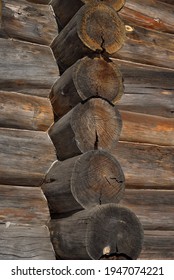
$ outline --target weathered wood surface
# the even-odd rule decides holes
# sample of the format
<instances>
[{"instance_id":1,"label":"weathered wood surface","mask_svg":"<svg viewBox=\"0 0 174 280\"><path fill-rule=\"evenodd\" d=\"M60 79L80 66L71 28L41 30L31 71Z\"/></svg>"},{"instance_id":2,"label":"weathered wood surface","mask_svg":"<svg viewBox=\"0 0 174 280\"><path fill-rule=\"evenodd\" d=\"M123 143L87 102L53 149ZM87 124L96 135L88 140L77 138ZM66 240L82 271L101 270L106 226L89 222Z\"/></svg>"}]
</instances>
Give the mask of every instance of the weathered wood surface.
<instances>
[{"instance_id":1,"label":"weathered wood surface","mask_svg":"<svg viewBox=\"0 0 174 280\"><path fill-rule=\"evenodd\" d=\"M118 108L125 110L147 114L160 116L172 118L174 110L174 82L173 84L174 76L174 71L164 68L146 65L142 64L138 64L131 62L122 61L118 59L114 61L119 67L122 74L124 78L124 94L121 99L118 103Z\"/></svg>"},{"instance_id":2,"label":"weathered wood surface","mask_svg":"<svg viewBox=\"0 0 174 280\"><path fill-rule=\"evenodd\" d=\"M111 61L107 61L100 56L96 56L92 58L86 57L79 60L72 66L66 70L56 82L52 88L50 98L55 114L60 117L64 115L76 105L80 102L94 96L99 96L108 100L114 103L118 102L121 97L123 93L123 87L122 76L116 64Z\"/></svg>"},{"instance_id":3,"label":"weathered wood surface","mask_svg":"<svg viewBox=\"0 0 174 280\"><path fill-rule=\"evenodd\" d=\"M1 184L9 185L36 186L40 186L48 169L49 169L51 165L56 159L54 147L47 133L45 132L39 132L15 129L0 128L0 159L1 157L0 166L0 172Z\"/></svg>"},{"instance_id":4,"label":"weathered wood surface","mask_svg":"<svg viewBox=\"0 0 174 280\"><path fill-rule=\"evenodd\" d=\"M144 242L141 254L140 253L139 259L154 260L173 260L174 258L174 231L157 231L159 230L151 231L150 230L144 232Z\"/></svg>"},{"instance_id":5,"label":"weathered wood surface","mask_svg":"<svg viewBox=\"0 0 174 280\"><path fill-rule=\"evenodd\" d=\"M126 189L125 194L123 198L119 203L120 205L128 208L134 212L140 220L142 224L144 229L149 230L174 230L174 190L160 190L146 189L148 190L140 189Z\"/></svg>"},{"instance_id":6,"label":"weathered wood surface","mask_svg":"<svg viewBox=\"0 0 174 280\"><path fill-rule=\"evenodd\" d=\"M54 57L50 48L46 46L42 46L35 44L8 39L0 39L0 65L1 63L0 72L0 87L2 91L10 91L24 93L37 96L48 97L52 86L57 79L59 75L58 68Z\"/></svg>"},{"instance_id":7,"label":"weathered wood surface","mask_svg":"<svg viewBox=\"0 0 174 280\"><path fill-rule=\"evenodd\" d=\"M50 240L50 234L48 228L45 226L41 226L37 225L33 226L21 225L7 223L5 224L0 224L0 233L1 237L0 242L0 260L54 260L55 258L54 252Z\"/></svg>"},{"instance_id":8,"label":"weathered wood surface","mask_svg":"<svg viewBox=\"0 0 174 280\"><path fill-rule=\"evenodd\" d=\"M89 209L94 206L109 203L118 203L124 194L125 180L121 167L116 159L106 151L92 150L81 155L61 162L56 161L47 174L44 181L42 188L47 199L51 212L61 214L59 213L71 212L77 210L81 207L85 209Z\"/></svg>"},{"instance_id":9,"label":"weathered wood surface","mask_svg":"<svg viewBox=\"0 0 174 280\"><path fill-rule=\"evenodd\" d=\"M96 2L90 5L86 5L82 7L54 40L51 46L53 50L56 59L62 71L64 71L78 60L86 55L96 52L102 53L104 51L109 54L112 54L119 50L123 44L125 37L125 27L123 23L115 10L101 2Z\"/></svg>"},{"instance_id":10,"label":"weathered wood surface","mask_svg":"<svg viewBox=\"0 0 174 280\"><path fill-rule=\"evenodd\" d=\"M41 4L48 5L49 4L51 0L26 0L30 3L32 3Z\"/></svg>"},{"instance_id":11,"label":"weathered wood surface","mask_svg":"<svg viewBox=\"0 0 174 280\"><path fill-rule=\"evenodd\" d=\"M0 91L0 127L15 128L30 130L46 131L50 126L53 122L54 118L52 110L51 104L48 98L45 98L18 93L14 92Z\"/></svg>"},{"instance_id":12,"label":"weathered wood surface","mask_svg":"<svg viewBox=\"0 0 174 280\"><path fill-rule=\"evenodd\" d=\"M70 111L54 124L53 124L49 130L49 134L55 146L58 158L58 159L63 160L80 154L94 149L100 149L111 150L115 145L118 141L120 136L122 124L121 118L119 113L117 109L112 105L105 100L98 98L92 98L83 103L80 103Z\"/></svg>"},{"instance_id":13,"label":"weathered wood surface","mask_svg":"<svg viewBox=\"0 0 174 280\"><path fill-rule=\"evenodd\" d=\"M1 28L4 33L5 37L9 38L8 37L30 42L46 45L50 45L52 41L57 35L57 24L52 12L51 6L45 5L37 5L32 3L25 0L6 0L3 1L2 18L2 23ZM1 35L1 30L0 33Z\"/></svg>"},{"instance_id":14,"label":"weathered wood surface","mask_svg":"<svg viewBox=\"0 0 174 280\"><path fill-rule=\"evenodd\" d=\"M57 220L52 220L50 226L53 245L57 255L60 259L94 259L98 260L102 258L107 254L108 258L114 255L115 259L119 258L122 254L123 259L136 259L139 255L141 251L143 238L143 229L136 215L128 209L116 206L116 204L109 203L101 206L97 206L89 210L84 210L77 213L68 218Z\"/></svg>"},{"instance_id":15,"label":"weathered wood surface","mask_svg":"<svg viewBox=\"0 0 174 280\"><path fill-rule=\"evenodd\" d=\"M166 147L154 145L146 144L142 144L127 142L118 142L114 149L111 152L116 158L119 162L123 170L125 177L126 187L128 188L157 189L173 189L174 175L174 147Z\"/></svg>"},{"instance_id":16,"label":"weathered wood surface","mask_svg":"<svg viewBox=\"0 0 174 280\"><path fill-rule=\"evenodd\" d=\"M72 1L66 0L62 0L64 1L58 0L52 0L51 3L52 6L56 15L57 20L59 28L62 29L70 20L75 14L84 4L88 4L96 1L91 0L70 0ZM119 11L123 6L125 2L125 0L111 0L113 1L111 1L105 0L100 2L103 2L105 4L110 5L117 11Z\"/></svg>"},{"instance_id":17,"label":"weathered wood surface","mask_svg":"<svg viewBox=\"0 0 174 280\"><path fill-rule=\"evenodd\" d=\"M120 140L124 141L142 143L146 143L164 146L174 146L174 118L167 118L136 113L124 111L120 111L123 125L120 137Z\"/></svg>"},{"instance_id":18,"label":"weathered wood surface","mask_svg":"<svg viewBox=\"0 0 174 280\"><path fill-rule=\"evenodd\" d=\"M0 185L0 224L8 222L20 224L27 224L44 225L49 221L50 217L47 202L45 197L43 193L40 188L25 187L2 185Z\"/></svg>"},{"instance_id":19,"label":"weathered wood surface","mask_svg":"<svg viewBox=\"0 0 174 280\"><path fill-rule=\"evenodd\" d=\"M155 0L158 1L162 2L172 5L174 5L174 4L173 0Z\"/></svg>"}]
</instances>

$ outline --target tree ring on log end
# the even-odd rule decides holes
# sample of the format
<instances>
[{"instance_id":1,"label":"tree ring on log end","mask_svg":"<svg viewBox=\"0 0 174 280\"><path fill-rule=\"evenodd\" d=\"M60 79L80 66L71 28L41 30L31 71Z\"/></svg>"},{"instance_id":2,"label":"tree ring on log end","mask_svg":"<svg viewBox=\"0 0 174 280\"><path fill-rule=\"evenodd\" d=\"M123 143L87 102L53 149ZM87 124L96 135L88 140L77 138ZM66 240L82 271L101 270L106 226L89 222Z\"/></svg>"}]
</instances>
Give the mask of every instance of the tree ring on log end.
<instances>
[{"instance_id":1,"label":"tree ring on log end","mask_svg":"<svg viewBox=\"0 0 174 280\"><path fill-rule=\"evenodd\" d=\"M106 151L93 150L86 153L80 156L76 162L72 173L71 182L71 191L74 197L80 205L85 208L90 208L98 204L103 204L111 202L118 203L124 194L125 186L125 180L123 172L120 165L116 159Z\"/></svg>"},{"instance_id":2,"label":"tree ring on log end","mask_svg":"<svg viewBox=\"0 0 174 280\"><path fill-rule=\"evenodd\" d=\"M122 46L125 40L126 33L124 24L119 16L115 10L111 7L99 2L100 3L91 4L83 6L78 14L77 29L78 35L81 40L90 50L102 52L105 51L109 54L113 54L119 50Z\"/></svg>"},{"instance_id":3,"label":"tree ring on log end","mask_svg":"<svg viewBox=\"0 0 174 280\"><path fill-rule=\"evenodd\" d=\"M73 113L71 119L71 126L74 133L75 137L76 144L79 150L83 153L90 150L101 149L108 150L108 151L112 149L118 141L121 133L122 124L121 117L119 112L115 107L105 100L98 98L92 98L83 103L84 104L79 104L74 108Z\"/></svg>"},{"instance_id":4,"label":"tree ring on log end","mask_svg":"<svg viewBox=\"0 0 174 280\"><path fill-rule=\"evenodd\" d=\"M106 247L110 247L110 252L107 259L137 259L141 251L143 242L143 229L141 224L139 220L133 212L126 208L120 207L112 203L93 208L91 211L91 220L87 227L86 240L86 249L89 255L93 259L103 259L107 258L107 255L103 257L103 251Z\"/></svg>"},{"instance_id":5,"label":"tree ring on log end","mask_svg":"<svg viewBox=\"0 0 174 280\"><path fill-rule=\"evenodd\" d=\"M73 72L73 79L76 89L82 100L84 100L92 96L99 96L109 100L114 103L118 101L121 97L123 93L123 84L122 77L121 73L115 63L111 62L106 62L103 58L99 57L94 57L93 59L86 57L78 61Z\"/></svg>"},{"instance_id":6,"label":"tree ring on log end","mask_svg":"<svg viewBox=\"0 0 174 280\"><path fill-rule=\"evenodd\" d=\"M101 2L107 5L109 5L113 7L116 11L120 11L124 5L126 1L124 0L102 0L104 1L100 0L97 0L97 2ZM86 4L91 2L91 0L90 0L81 0Z\"/></svg>"}]
</instances>

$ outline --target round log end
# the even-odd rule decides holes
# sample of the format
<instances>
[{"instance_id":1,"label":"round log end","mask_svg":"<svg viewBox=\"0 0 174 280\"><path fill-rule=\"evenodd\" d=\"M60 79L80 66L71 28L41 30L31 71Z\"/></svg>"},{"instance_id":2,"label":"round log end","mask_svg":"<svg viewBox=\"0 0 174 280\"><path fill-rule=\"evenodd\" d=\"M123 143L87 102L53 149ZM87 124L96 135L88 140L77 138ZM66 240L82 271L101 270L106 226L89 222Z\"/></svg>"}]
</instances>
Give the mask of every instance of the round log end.
<instances>
[{"instance_id":1,"label":"round log end","mask_svg":"<svg viewBox=\"0 0 174 280\"><path fill-rule=\"evenodd\" d=\"M124 194L125 186L125 180L123 172L119 163L115 158L105 151L94 150L86 153L80 156L75 165L72 173L71 182L71 191L74 197L83 208L90 208L98 204L105 204L110 202L114 203L118 203Z\"/></svg>"},{"instance_id":2,"label":"round log end","mask_svg":"<svg viewBox=\"0 0 174 280\"><path fill-rule=\"evenodd\" d=\"M121 133L122 123L120 114L116 108L108 102L100 98L91 98L91 99L82 104L77 105L74 109L71 119L71 126L74 133L75 137L76 144L79 150L83 153L90 150L94 150L101 149L110 151L115 145L118 141Z\"/></svg>"},{"instance_id":3,"label":"round log end","mask_svg":"<svg viewBox=\"0 0 174 280\"><path fill-rule=\"evenodd\" d=\"M125 40L125 28L124 24L120 18L115 10L111 7L100 2L98 3L84 5L80 10L80 12L78 15L77 29L78 35L81 40L84 44L86 46L93 51L104 52L104 51L109 54L112 54L118 51L122 46Z\"/></svg>"},{"instance_id":4,"label":"round log end","mask_svg":"<svg viewBox=\"0 0 174 280\"><path fill-rule=\"evenodd\" d=\"M92 217L91 221L88 225L87 232L87 249L88 253L92 259L137 259L141 251L143 242L143 229L141 224L136 216L133 212L128 209L121 207L119 207L114 204L106 204L106 205L95 207L92 211Z\"/></svg>"},{"instance_id":5,"label":"round log end","mask_svg":"<svg viewBox=\"0 0 174 280\"><path fill-rule=\"evenodd\" d=\"M122 76L118 68L115 63L106 61L101 57L96 57L92 58L86 57L78 61L74 70L73 75L73 80L77 91L80 97L84 100L90 97L95 96L99 96L108 100L114 103L118 101L121 97L123 93L123 87Z\"/></svg>"}]
</instances>

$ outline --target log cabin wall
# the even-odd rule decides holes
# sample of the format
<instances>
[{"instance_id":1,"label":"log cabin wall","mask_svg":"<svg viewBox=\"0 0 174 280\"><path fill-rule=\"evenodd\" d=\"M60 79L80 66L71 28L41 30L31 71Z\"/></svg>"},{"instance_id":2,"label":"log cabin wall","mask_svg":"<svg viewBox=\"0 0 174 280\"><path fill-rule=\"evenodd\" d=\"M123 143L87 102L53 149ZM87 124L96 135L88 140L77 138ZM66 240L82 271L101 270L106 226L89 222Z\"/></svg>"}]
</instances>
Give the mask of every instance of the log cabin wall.
<instances>
[{"instance_id":1,"label":"log cabin wall","mask_svg":"<svg viewBox=\"0 0 174 280\"><path fill-rule=\"evenodd\" d=\"M48 136L47 130L53 121L52 109L48 98L59 74L57 66L51 50L49 46L57 36L57 29L52 11L47 0L34 1L20 1L17 9L15 1L4 1L1 23L0 36L0 56L2 68L0 74L1 92L0 96L1 104L0 128L1 154L0 174L1 186L0 190L1 198L1 231L3 238L3 247L8 233L11 242L9 251L6 256L2 250L0 259L54 259L54 254L50 242L48 230L45 225L49 219L48 207L40 186L50 166L56 159L54 148ZM126 206L136 214L143 225L145 232L145 239L140 259L174 259L173 199L174 193L174 181L173 172L174 168L173 147L174 124L173 120L174 102L173 98L174 90L173 80L174 76L173 67L173 27L171 22L173 5L164 3L168 1L147 1L146 8L144 2L127 0L126 4L119 13L126 25L126 40L124 45L112 58L119 68L124 80L124 94L117 105L120 110L123 125L119 143L113 147L110 152L119 162L125 174L126 184L125 194L120 202L120 206ZM20 241L26 248L26 252L18 252L19 244L15 243L15 238L22 230L23 236ZM41 238L37 248L33 244L31 254L27 253L27 244L31 244L37 237ZM59 226L64 230L63 219ZM77 218L70 215L71 222ZM82 217L87 214L80 211ZM84 233L83 227L80 233ZM39 2L36 6L34 2ZM21 202L19 207L19 197ZM43 246L43 237L45 241Z\"/></svg>"}]
</instances>

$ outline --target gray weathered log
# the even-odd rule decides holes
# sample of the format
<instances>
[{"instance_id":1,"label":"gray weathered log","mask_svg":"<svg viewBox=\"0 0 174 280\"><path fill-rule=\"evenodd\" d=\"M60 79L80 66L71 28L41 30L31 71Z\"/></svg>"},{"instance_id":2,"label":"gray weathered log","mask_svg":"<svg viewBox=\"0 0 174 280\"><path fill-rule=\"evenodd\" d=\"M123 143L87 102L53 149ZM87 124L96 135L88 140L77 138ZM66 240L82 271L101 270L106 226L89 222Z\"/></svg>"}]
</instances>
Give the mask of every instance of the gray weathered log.
<instances>
[{"instance_id":1,"label":"gray weathered log","mask_svg":"<svg viewBox=\"0 0 174 280\"><path fill-rule=\"evenodd\" d=\"M174 166L174 147L167 147L155 145L146 144L142 144L127 142L118 142L114 149L110 152L116 157L120 164L122 168L125 175L126 188L140 188L144 189L148 188L163 189L173 189L174 173L173 174Z\"/></svg>"},{"instance_id":2,"label":"gray weathered log","mask_svg":"<svg viewBox=\"0 0 174 280\"><path fill-rule=\"evenodd\" d=\"M62 71L64 71L78 60L86 55L90 55L94 52L102 53L104 51L109 54L113 54L121 48L124 42L125 36L125 27L122 21L114 9L106 5L101 2L97 3L94 4L84 5L76 14L72 19L54 40L51 46L53 50L56 59Z\"/></svg>"},{"instance_id":3,"label":"gray weathered log","mask_svg":"<svg viewBox=\"0 0 174 280\"><path fill-rule=\"evenodd\" d=\"M26 93L27 94L48 97L52 86L57 79L59 73L57 65L54 57L50 48L46 46L42 46L35 44L8 39L0 39L0 65L1 63L0 72L0 85L1 91L9 91Z\"/></svg>"},{"instance_id":4,"label":"gray weathered log","mask_svg":"<svg viewBox=\"0 0 174 280\"><path fill-rule=\"evenodd\" d=\"M27 95L14 92L0 91L0 127L15 128L30 130L46 131L50 126L53 122L54 119L51 104L48 98L44 98L40 97Z\"/></svg>"},{"instance_id":5,"label":"gray weathered log","mask_svg":"<svg viewBox=\"0 0 174 280\"><path fill-rule=\"evenodd\" d=\"M50 217L48 206L44 195L41 189L37 188L18 186L0 185L0 224L9 222L19 224L41 225L45 225L49 221Z\"/></svg>"},{"instance_id":6,"label":"gray weathered log","mask_svg":"<svg viewBox=\"0 0 174 280\"><path fill-rule=\"evenodd\" d=\"M49 130L49 134L55 146L57 153L58 159L63 160L80 154L90 150L96 149L100 149L111 150L116 144L118 142L121 131L122 124L119 112L115 107L106 101L100 98L93 98L81 104L80 103L70 111L54 124L53 124Z\"/></svg>"},{"instance_id":7,"label":"gray weathered log","mask_svg":"<svg viewBox=\"0 0 174 280\"><path fill-rule=\"evenodd\" d=\"M119 259L119 257L123 257L123 259L136 259L139 255L141 251L143 238L143 229L138 219L134 213L125 208L119 207L111 203L100 206L97 206L89 210L84 210L77 213L68 218L57 220L52 220L50 227L53 245L57 256L62 259L93 259L98 260L105 257L112 258L114 254L115 259Z\"/></svg>"},{"instance_id":8,"label":"gray weathered log","mask_svg":"<svg viewBox=\"0 0 174 280\"><path fill-rule=\"evenodd\" d=\"M47 133L45 132L21 130L19 129L14 129L0 128L0 159L1 157L0 166L0 172L1 184L9 185L36 186L40 186L44 178L47 171L50 167L52 163L56 160L55 150L53 145Z\"/></svg>"},{"instance_id":9,"label":"gray weathered log","mask_svg":"<svg viewBox=\"0 0 174 280\"><path fill-rule=\"evenodd\" d=\"M120 111L123 125L122 130L120 137L120 140L141 143L146 143L164 146L174 146L174 118L166 118L155 116L124 111Z\"/></svg>"},{"instance_id":10,"label":"gray weathered log","mask_svg":"<svg viewBox=\"0 0 174 280\"><path fill-rule=\"evenodd\" d=\"M7 0L3 1L2 22L0 34L3 30L5 37L13 38L25 41L46 45L50 45L52 41L57 35L58 31L57 30L57 25L54 15L53 17L53 12L50 6L42 5L37 5L27 1L23 0Z\"/></svg>"},{"instance_id":11,"label":"gray weathered log","mask_svg":"<svg viewBox=\"0 0 174 280\"><path fill-rule=\"evenodd\" d=\"M108 100L114 103L118 102L121 97L123 93L123 87L122 76L116 64L111 61L105 61L102 57L98 57L90 58L86 57L80 60L79 60L72 66L66 70L56 82L52 88L50 98L53 108L54 112L59 118L63 116L80 102L85 100L91 97L99 96Z\"/></svg>"},{"instance_id":12,"label":"gray weathered log","mask_svg":"<svg viewBox=\"0 0 174 280\"><path fill-rule=\"evenodd\" d=\"M119 203L121 206L126 207L133 211L137 216L142 224L145 230L162 230L166 231L174 230L174 205L173 200L174 202L174 190L166 190L160 189L162 190L144 189L126 189L125 194L123 198Z\"/></svg>"},{"instance_id":13,"label":"gray weathered log","mask_svg":"<svg viewBox=\"0 0 174 280\"><path fill-rule=\"evenodd\" d=\"M42 188L48 201L49 207L52 213L62 213L76 211L80 208L88 209L98 204L105 204L110 202L114 203L118 203L124 194L124 175L118 162L115 158L105 151L93 150L76 157L60 162L55 162L46 176Z\"/></svg>"},{"instance_id":14,"label":"gray weathered log","mask_svg":"<svg viewBox=\"0 0 174 280\"><path fill-rule=\"evenodd\" d=\"M55 256L50 239L50 234L48 229L46 226L32 225L18 225L10 223L0 224L0 230L1 234L0 243L0 260L55 260Z\"/></svg>"},{"instance_id":15,"label":"gray weathered log","mask_svg":"<svg viewBox=\"0 0 174 280\"><path fill-rule=\"evenodd\" d=\"M56 15L57 20L60 31L65 26L76 13L84 4L88 4L96 1L92 0L70 0L72 1L66 0L52 0L51 3L52 6ZM110 5L117 11L119 11L123 6L125 2L125 0L103 0L105 1L98 0L98 2L102 2L108 5Z\"/></svg>"}]
</instances>

